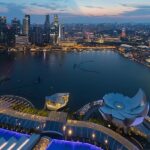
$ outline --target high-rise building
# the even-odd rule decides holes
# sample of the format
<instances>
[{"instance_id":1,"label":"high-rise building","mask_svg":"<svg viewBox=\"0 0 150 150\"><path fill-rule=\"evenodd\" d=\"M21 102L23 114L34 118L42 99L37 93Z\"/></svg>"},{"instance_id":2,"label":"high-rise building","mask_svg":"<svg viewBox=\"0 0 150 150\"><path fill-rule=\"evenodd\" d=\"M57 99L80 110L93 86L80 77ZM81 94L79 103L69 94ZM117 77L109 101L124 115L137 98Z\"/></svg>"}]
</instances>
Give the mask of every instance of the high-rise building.
<instances>
[{"instance_id":1,"label":"high-rise building","mask_svg":"<svg viewBox=\"0 0 150 150\"><path fill-rule=\"evenodd\" d=\"M45 43L49 43L50 41L50 16L48 15L46 15L44 27L44 41Z\"/></svg>"},{"instance_id":2,"label":"high-rise building","mask_svg":"<svg viewBox=\"0 0 150 150\"><path fill-rule=\"evenodd\" d=\"M7 24L7 20L5 16L0 16L0 42L1 44L5 44L6 40L6 32Z\"/></svg>"},{"instance_id":3,"label":"high-rise building","mask_svg":"<svg viewBox=\"0 0 150 150\"><path fill-rule=\"evenodd\" d=\"M44 42L43 37L43 31L41 26L36 25L36 26L33 27L31 38L31 43L37 45L41 45L39 46L43 45Z\"/></svg>"},{"instance_id":4,"label":"high-rise building","mask_svg":"<svg viewBox=\"0 0 150 150\"><path fill-rule=\"evenodd\" d=\"M29 30L30 32L30 23L31 25L30 19L30 15L26 14L25 17L28 18L28 22Z\"/></svg>"},{"instance_id":5,"label":"high-rise building","mask_svg":"<svg viewBox=\"0 0 150 150\"><path fill-rule=\"evenodd\" d=\"M61 25L61 40L65 40L65 29L64 25Z\"/></svg>"},{"instance_id":6,"label":"high-rise building","mask_svg":"<svg viewBox=\"0 0 150 150\"><path fill-rule=\"evenodd\" d=\"M7 25L5 32L5 38L6 36L5 40L5 44L8 46L14 46L15 44L15 35L11 26Z\"/></svg>"},{"instance_id":7,"label":"high-rise building","mask_svg":"<svg viewBox=\"0 0 150 150\"><path fill-rule=\"evenodd\" d=\"M16 18L14 18L11 23L12 27L12 29L15 35L19 35L20 33L21 27L20 20L19 20Z\"/></svg>"},{"instance_id":8,"label":"high-rise building","mask_svg":"<svg viewBox=\"0 0 150 150\"><path fill-rule=\"evenodd\" d=\"M0 16L0 27L2 25L6 25L7 21L6 17L4 16Z\"/></svg>"},{"instance_id":9,"label":"high-rise building","mask_svg":"<svg viewBox=\"0 0 150 150\"><path fill-rule=\"evenodd\" d=\"M56 14L54 14L54 24L55 26L59 26L59 22L58 15Z\"/></svg>"},{"instance_id":10,"label":"high-rise building","mask_svg":"<svg viewBox=\"0 0 150 150\"><path fill-rule=\"evenodd\" d=\"M60 32L59 23L58 15L55 14L54 16L54 20L51 27L51 34L52 42L54 45L58 44L59 38L59 30Z\"/></svg>"},{"instance_id":11,"label":"high-rise building","mask_svg":"<svg viewBox=\"0 0 150 150\"><path fill-rule=\"evenodd\" d=\"M123 28L122 27L121 38L126 38L126 30L127 29Z\"/></svg>"},{"instance_id":12,"label":"high-rise building","mask_svg":"<svg viewBox=\"0 0 150 150\"><path fill-rule=\"evenodd\" d=\"M25 15L24 19L23 20L23 34L28 36L30 31L30 15Z\"/></svg>"},{"instance_id":13,"label":"high-rise building","mask_svg":"<svg viewBox=\"0 0 150 150\"><path fill-rule=\"evenodd\" d=\"M44 27L45 31L46 32L50 30L50 16L48 15L46 15Z\"/></svg>"}]
</instances>

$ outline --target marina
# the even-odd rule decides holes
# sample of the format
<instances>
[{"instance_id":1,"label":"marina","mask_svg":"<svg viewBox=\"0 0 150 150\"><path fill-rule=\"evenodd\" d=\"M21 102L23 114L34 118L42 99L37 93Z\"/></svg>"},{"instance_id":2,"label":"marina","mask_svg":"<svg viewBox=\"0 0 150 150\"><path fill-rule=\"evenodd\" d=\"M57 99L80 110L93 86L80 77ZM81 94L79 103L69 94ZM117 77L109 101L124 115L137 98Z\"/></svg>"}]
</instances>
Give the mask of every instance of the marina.
<instances>
[{"instance_id":1,"label":"marina","mask_svg":"<svg viewBox=\"0 0 150 150\"><path fill-rule=\"evenodd\" d=\"M33 103L36 108L44 108L45 100L45 96L54 95L52 94L62 92L67 92L70 94L69 99L67 106L68 111L76 111L84 105L93 101L100 99L105 93L117 91L123 93L125 90L125 94L129 95L133 95L140 87L144 90L149 100L150 96L149 93L150 87L149 83L150 79L149 75L150 71L148 68L143 66L138 63L125 58L116 52L107 50L108 51L94 51L72 52L67 53L61 52L55 52L23 53L18 53L10 56L4 55L1 60L1 64L5 64L0 67L1 76L8 76L12 79L7 81L0 85L0 95L18 95L24 97L28 99ZM8 65L7 69L3 66ZM138 71L138 75L134 74ZM128 85L131 83L130 88ZM128 72L127 76L125 74ZM81 98L82 104L80 101ZM111 73L111 77L109 76Z\"/></svg>"}]
</instances>

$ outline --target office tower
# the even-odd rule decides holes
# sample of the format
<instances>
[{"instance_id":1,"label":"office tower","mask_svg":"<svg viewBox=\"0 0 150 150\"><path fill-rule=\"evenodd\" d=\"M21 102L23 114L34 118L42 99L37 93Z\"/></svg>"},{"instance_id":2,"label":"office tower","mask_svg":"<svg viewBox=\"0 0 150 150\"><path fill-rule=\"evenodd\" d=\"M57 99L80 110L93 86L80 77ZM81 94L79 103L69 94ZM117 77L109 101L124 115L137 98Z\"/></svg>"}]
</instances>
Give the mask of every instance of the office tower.
<instances>
[{"instance_id":1,"label":"office tower","mask_svg":"<svg viewBox=\"0 0 150 150\"><path fill-rule=\"evenodd\" d=\"M59 38L59 32L60 28L59 30L59 24L58 15L55 14L54 16L54 20L51 27L51 34L52 42L54 45L58 44Z\"/></svg>"},{"instance_id":2,"label":"office tower","mask_svg":"<svg viewBox=\"0 0 150 150\"><path fill-rule=\"evenodd\" d=\"M127 29L123 28L122 27L121 38L126 38L126 30Z\"/></svg>"},{"instance_id":3,"label":"office tower","mask_svg":"<svg viewBox=\"0 0 150 150\"><path fill-rule=\"evenodd\" d=\"M30 20L30 15L26 14L25 17L28 18L28 23L29 31L30 33L30 27L31 23Z\"/></svg>"},{"instance_id":4,"label":"office tower","mask_svg":"<svg viewBox=\"0 0 150 150\"><path fill-rule=\"evenodd\" d=\"M115 29L113 32L113 37L118 37L118 33Z\"/></svg>"},{"instance_id":5,"label":"office tower","mask_svg":"<svg viewBox=\"0 0 150 150\"><path fill-rule=\"evenodd\" d=\"M28 36L30 31L30 15L25 15L24 19L23 20L23 34Z\"/></svg>"},{"instance_id":6,"label":"office tower","mask_svg":"<svg viewBox=\"0 0 150 150\"><path fill-rule=\"evenodd\" d=\"M50 30L50 16L48 15L46 15L44 27L45 31L46 32Z\"/></svg>"},{"instance_id":7,"label":"office tower","mask_svg":"<svg viewBox=\"0 0 150 150\"><path fill-rule=\"evenodd\" d=\"M11 23L12 27L12 29L15 35L19 35L20 33L21 27L20 20L17 20L17 18L14 18Z\"/></svg>"},{"instance_id":8,"label":"office tower","mask_svg":"<svg viewBox=\"0 0 150 150\"><path fill-rule=\"evenodd\" d=\"M44 27L44 41L45 43L49 43L50 41L50 16L48 15L46 15Z\"/></svg>"},{"instance_id":9,"label":"office tower","mask_svg":"<svg viewBox=\"0 0 150 150\"><path fill-rule=\"evenodd\" d=\"M0 42L1 44L5 44L6 40L6 30L7 24L7 20L5 16L0 16Z\"/></svg>"},{"instance_id":10,"label":"office tower","mask_svg":"<svg viewBox=\"0 0 150 150\"><path fill-rule=\"evenodd\" d=\"M31 42L32 44L39 45L39 46L43 45L44 41L43 40L43 32L42 27L41 27L37 25L35 26L34 26L32 31L31 38Z\"/></svg>"},{"instance_id":11,"label":"office tower","mask_svg":"<svg viewBox=\"0 0 150 150\"><path fill-rule=\"evenodd\" d=\"M1 26L6 25L7 21L6 17L4 16L0 16L0 27L3 27Z\"/></svg>"},{"instance_id":12,"label":"office tower","mask_svg":"<svg viewBox=\"0 0 150 150\"><path fill-rule=\"evenodd\" d=\"M65 29L64 25L61 25L61 40L65 40Z\"/></svg>"},{"instance_id":13,"label":"office tower","mask_svg":"<svg viewBox=\"0 0 150 150\"><path fill-rule=\"evenodd\" d=\"M55 26L59 26L59 22L58 15L56 13L54 16L54 24Z\"/></svg>"},{"instance_id":14,"label":"office tower","mask_svg":"<svg viewBox=\"0 0 150 150\"><path fill-rule=\"evenodd\" d=\"M59 25L59 33L58 38L61 39L61 25Z\"/></svg>"},{"instance_id":15,"label":"office tower","mask_svg":"<svg viewBox=\"0 0 150 150\"><path fill-rule=\"evenodd\" d=\"M11 26L7 25L5 32L5 44L8 46L14 46L15 44L15 35L13 31L13 28Z\"/></svg>"}]
</instances>

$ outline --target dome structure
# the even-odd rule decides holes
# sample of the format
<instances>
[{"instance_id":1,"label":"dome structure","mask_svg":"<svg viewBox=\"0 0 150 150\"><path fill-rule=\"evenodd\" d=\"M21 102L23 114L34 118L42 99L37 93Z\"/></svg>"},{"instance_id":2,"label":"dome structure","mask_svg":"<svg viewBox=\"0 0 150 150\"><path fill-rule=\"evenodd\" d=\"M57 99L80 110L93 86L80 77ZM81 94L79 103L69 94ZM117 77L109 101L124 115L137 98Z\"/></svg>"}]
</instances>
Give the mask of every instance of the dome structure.
<instances>
[{"instance_id":1,"label":"dome structure","mask_svg":"<svg viewBox=\"0 0 150 150\"><path fill-rule=\"evenodd\" d=\"M118 93L114 93L106 94L103 98L104 102L103 106L99 108L99 110L105 120L109 121L116 125L120 127L126 127L135 126L142 123L144 119L147 115L149 110L149 105L146 99L146 97L143 91L140 88L136 95L132 98L128 97Z\"/></svg>"}]
</instances>

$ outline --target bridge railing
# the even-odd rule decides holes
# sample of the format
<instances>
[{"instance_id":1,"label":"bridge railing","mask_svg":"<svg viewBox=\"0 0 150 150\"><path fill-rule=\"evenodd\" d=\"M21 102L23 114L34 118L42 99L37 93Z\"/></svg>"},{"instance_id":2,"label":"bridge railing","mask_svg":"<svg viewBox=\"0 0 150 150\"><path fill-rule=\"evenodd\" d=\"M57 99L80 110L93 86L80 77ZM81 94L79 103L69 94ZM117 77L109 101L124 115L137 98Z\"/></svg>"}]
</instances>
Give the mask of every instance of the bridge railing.
<instances>
[{"instance_id":1,"label":"bridge railing","mask_svg":"<svg viewBox=\"0 0 150 150\"><path fill-rule=\"evenodd\" d=\"M89 103L85 105L76 112L76 114L83 115L84 115L89 111L92 109L94 108L92 107L96 107L99 106L99 107L103 105L103 100L97 100L99 101L94 101Z\"/></svg>"}]
</instances>

